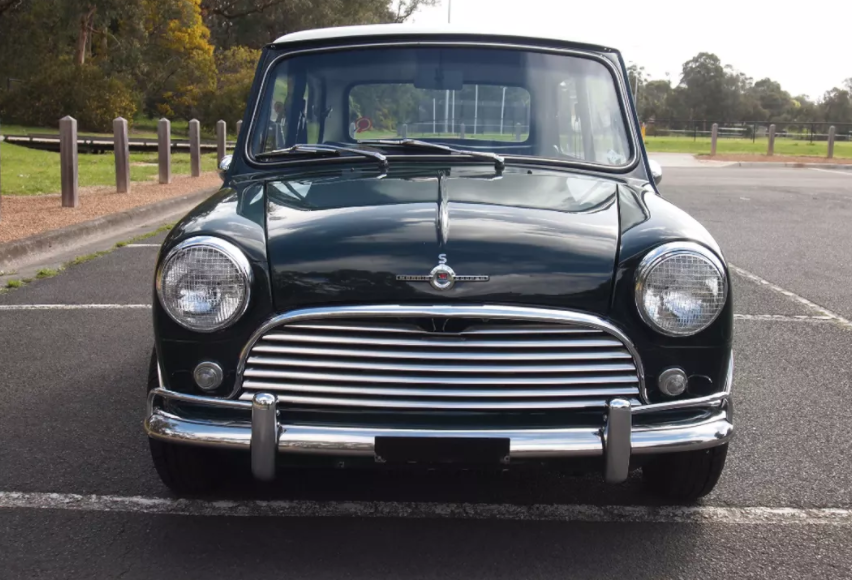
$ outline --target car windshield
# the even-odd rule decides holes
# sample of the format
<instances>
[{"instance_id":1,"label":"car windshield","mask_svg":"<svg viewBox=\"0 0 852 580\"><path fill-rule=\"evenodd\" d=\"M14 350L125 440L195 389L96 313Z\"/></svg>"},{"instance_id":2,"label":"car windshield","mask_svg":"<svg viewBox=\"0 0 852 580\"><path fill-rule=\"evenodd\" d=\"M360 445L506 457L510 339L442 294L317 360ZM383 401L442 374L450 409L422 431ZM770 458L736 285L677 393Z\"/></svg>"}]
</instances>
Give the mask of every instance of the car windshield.
<instances>
[{"instance_id":1,"label":"car windshield","mask_svg":"<svg viewBox=\"0 0 852 580\"><path fill-rule=\"evenodd\" d=\"M438 149L403 141L415 139L471 151L486 151L508 156L527 156L610 166L626 166L633 156L615 78L609 67L596 58L518 49L457 47L397 48L386 47L337 50L282 58L271 69L266 79L251 137L252 156L273 163L290 154L298 154L298 148L279 156L267 154L300 144L376 148L387 154L426 155L446 154ZM401 141L376 143L375 139Z\"/></svg>"}]
</instances>

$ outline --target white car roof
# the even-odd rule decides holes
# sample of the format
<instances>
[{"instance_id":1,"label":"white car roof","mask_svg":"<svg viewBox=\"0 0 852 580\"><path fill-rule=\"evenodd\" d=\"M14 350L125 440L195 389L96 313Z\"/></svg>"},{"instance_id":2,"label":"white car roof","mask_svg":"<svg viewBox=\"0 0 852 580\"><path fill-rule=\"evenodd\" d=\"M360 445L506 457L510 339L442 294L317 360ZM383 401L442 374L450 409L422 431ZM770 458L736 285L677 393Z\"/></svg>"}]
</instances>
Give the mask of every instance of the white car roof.
<instances>
[{"instance_id":1,"label":"white car roof","mask_svg":"<svg viewBox=\"0 0 852 580\"><path fill-rule=\"evenodd\" d=\"M449 25L429 26L409 24L378 24L325 28L308 30L292 33L279 37L273 44L281 44L320 40L372 37L379 36L427 36L455 34L462 35L515 37L529 39L539 39L581 43L603 48L599 43L574 36L570 38L566 37L543 36L538 32L515 29L495 30L491 26L487 29L462 25Z\"/></svg>"}]
</instances>

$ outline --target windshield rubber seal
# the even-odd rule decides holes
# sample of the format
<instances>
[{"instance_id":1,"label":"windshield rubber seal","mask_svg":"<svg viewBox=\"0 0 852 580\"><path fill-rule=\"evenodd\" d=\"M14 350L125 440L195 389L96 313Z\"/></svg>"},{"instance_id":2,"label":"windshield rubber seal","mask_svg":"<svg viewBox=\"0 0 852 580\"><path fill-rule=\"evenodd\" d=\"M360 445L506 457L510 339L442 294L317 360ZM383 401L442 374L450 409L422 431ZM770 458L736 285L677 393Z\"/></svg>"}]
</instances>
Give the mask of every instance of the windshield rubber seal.
<instances>
[{"instance_id":1,"label":"windshield rubber seal","mask_svg":"<svg viewBox=\"0 0 852 580\"><path fill-rule=\"evenodd\" d=\"M504 155L507 162L543 165L558 167L588 169L592 171L619 174L629 173L640 163L639 145L636 139L637 130L632 116L627 109L628 97L626 85L620 71L611 60L593 51L514 43L461 41L457 40L435 41L395 41L385 42L341 44L292 50L278 56L269 63L263 73L263 78L252 110L251 123L245 140L243 153L248 164L257 168L268 168L284 166L292 164L321 163L361 160L361 158L349 157L285 160L278 160L267 162L257 160L249 149L256 130L258 109L266 90L273 70L281 61L301 55L359 49L385 48L392 47L419 48L426 47L511 49L571 56L597 61L605 66L610 72L617 87L619 109L630 136L628 143L632 154L624 165L606 165L583 161L568 161L549 157ZM448 158L459 159L448 154Z\"/></svg>"}]
</instances>

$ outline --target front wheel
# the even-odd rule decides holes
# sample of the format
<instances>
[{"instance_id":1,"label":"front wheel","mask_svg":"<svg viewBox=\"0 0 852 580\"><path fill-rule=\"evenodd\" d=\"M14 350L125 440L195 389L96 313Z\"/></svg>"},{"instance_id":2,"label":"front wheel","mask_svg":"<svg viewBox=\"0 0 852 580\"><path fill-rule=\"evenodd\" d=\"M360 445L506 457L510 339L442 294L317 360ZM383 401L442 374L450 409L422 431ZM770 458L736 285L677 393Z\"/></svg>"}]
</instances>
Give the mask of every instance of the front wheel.
<instances>
[{"instance_id":1,"label":"front wheel","mask_svg":"<svg viewBox=\"0 0 852 580\"><path fill-rule=\"evenodd\" d=\"M717 483L724 468L728 447L728 443L705 450L666 454L656 457L642 468L644 483L653 492L680 501L691 502L710 493Z\"/></svg>"},{"instance_id":2,"label":"front wheel","mask_svg":"<svg viewBox=\"0 0 852 580\"><path fill-rule=\"evenodd\" d=\"M167 443L149 438L149 445L152 459L157 472L164 485L177 495L196 495L205 493L214 489L219 479L216 475L217 469L217 462L211 450L192 446Z\"/></svg>"},{"instance_id":3,"label":"front wheel","mask_svg":"<svg viewBox=\"0 0 852 580\"><path fill-rule=\"evenodd\" d=\"M218 462L214 450L192 446L169 443L149 438L149 445L151 456L156 470L162 482L173 492L178 495L193 495L200 494L213 490L219 480L217 476ZM148 391L158 387L159 383L156 352L152 352L148 373Z\"/></svg>"}]
</instances>

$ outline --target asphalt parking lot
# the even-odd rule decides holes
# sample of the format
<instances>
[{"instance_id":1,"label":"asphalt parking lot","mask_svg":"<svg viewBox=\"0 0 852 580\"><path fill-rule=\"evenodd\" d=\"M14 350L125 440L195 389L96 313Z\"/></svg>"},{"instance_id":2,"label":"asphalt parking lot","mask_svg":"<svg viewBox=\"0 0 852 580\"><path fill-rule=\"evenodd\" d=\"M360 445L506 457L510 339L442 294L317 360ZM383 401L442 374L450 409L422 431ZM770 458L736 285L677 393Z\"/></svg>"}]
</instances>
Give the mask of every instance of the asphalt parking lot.
<instances>
[{"instance_id":1,"label":"asphalt parking lot","mask_svg":"<svg viewBox=\"0 0 852 580\"><path fill-rule=\"evenodd\" d=\"M736 435L720 485L696 509L661 505L642 490L637 476L622 485L605 487L600 476L577 477L542 473L431 473L423 474L328 471L287 472L271 486L254 483L243 468L228 475L222 494L206 500L175 501L160 483L152 467L141 426L147 365L152 343L149 303L158 236L0 296L0 578L250 578L259 577L318 578L761 578L852 578L852 416L848 410L852 379L852 171L727 168L666 168L662 193L697 217L716 237L733 267L736 318L735 359Z\"/></svg>"}]
</instances>

